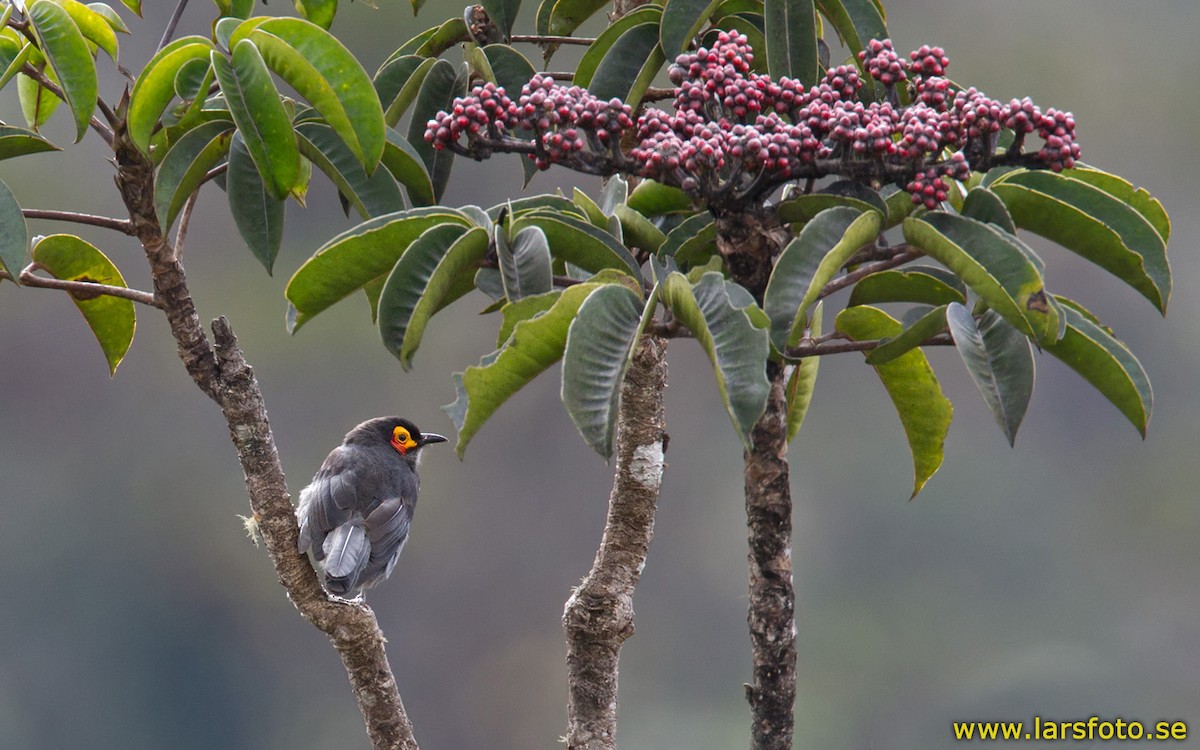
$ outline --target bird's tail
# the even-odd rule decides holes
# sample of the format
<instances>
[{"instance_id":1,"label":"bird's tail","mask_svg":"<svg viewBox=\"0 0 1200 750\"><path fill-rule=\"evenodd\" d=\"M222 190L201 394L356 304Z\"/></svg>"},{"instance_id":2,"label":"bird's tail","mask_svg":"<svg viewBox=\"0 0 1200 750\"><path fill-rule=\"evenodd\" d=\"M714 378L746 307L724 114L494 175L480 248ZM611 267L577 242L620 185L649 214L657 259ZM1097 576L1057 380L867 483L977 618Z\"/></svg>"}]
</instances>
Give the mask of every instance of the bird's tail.
<instances>
[{"instance_id":1,"label":"bird's tail","mask_svg":"<svg viewBox=\"0 0 1200 750\"><path fill-rule=\"evenodd\" d=\"M347 523L336 527L326 536L323 547L325 554L324 572L326 589L331 593L340 596L344 596L357 589L360 577L368 562L370 551L370 544L364 528L360 524Z\"/></svg>"}]
</instances>

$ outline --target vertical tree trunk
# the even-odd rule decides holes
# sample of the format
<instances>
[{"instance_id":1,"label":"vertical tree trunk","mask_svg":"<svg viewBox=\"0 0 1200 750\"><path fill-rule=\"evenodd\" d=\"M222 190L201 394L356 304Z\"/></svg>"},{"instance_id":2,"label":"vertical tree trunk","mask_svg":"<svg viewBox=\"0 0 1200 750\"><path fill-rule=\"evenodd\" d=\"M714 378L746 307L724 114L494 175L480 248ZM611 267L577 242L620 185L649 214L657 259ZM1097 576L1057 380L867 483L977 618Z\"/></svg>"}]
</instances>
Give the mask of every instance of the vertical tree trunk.
<instances>
[{"instance_id":1,"label":"vertical tree trunk","mask_svg":"<svg viewBox=\"0 0 1200 750\"><path fill-rule=\"evenodd\" d=\"M666 443L663 397L667 378L666 339L648 333L643 336L622 384L618 415L617 464L604 533L592 569L566 603L562 624L566 633L569 695L566 746L569 750L616 750L618 661L621 644L634 633L632 597L649 550L663 469Z\"/></svg>"}]
</instances>

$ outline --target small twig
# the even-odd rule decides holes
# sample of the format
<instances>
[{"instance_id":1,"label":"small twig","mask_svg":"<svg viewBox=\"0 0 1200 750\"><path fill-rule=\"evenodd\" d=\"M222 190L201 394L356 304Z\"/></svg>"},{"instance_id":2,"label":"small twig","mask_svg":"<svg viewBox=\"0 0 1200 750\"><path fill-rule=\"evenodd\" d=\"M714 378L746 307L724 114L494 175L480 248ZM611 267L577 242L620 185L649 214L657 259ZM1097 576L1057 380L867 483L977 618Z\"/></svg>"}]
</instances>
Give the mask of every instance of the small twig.
<instances>
[{"instance_id":1,"label":"small twig","mask_svg":"<svg viewBox=\"0 0 1200 750\"><path fill-rule=\"evenodd\" d=\"M156 53L168 45L174 35L189 0L179 0L169 20L162 37L156 49Z\"/></svg>"},{"instance_id":2,"label":"small twig","mask_svg":"<svg viewBox=\"0 0 1200 750\"><path fill-rule=\"evenodd\" d=\"M596 41L596 38L563 36L539 35L510 35L510 42L519 43L530 43L542 45L548 44L573 45L590 45Z\"/></svg>"},{"instance_id":3,"label":"small twig","mask_svg":"<svg viewBox=\"0 0 1200 750\"><path fill-rule=\"evenodd\" d=\"M67 211L40 209L21 209L25 218L60 221L89 225L114 230L130 236L134 234L131 222L127 220Z\"/></svg>"},{"instance_id":4,"label":"small twig","mask_svg":"<svg viewBox=\"0 0 1200 750\"><path fill-rule=\"evenodd\" d=\"M214 179L227 171L228 167L228 162L225 162L210 170L206 173L201 182L202 185Z\"/></svg>"},{"instance_id":5,"label":"small twig","mask_svg":"<svg viewBox=\"0 0 1200 750\"><path fill-rule=\"evenodd\" d=\"M858 351L869 351L878 347L884 340L865 340L857 341L847 340L843 334L835 332L825 336L805 341L787 351L785 356L788 360ZM954 344L953 339L947 334L941 333L933 336L923 342L918 346L945 346Z\"/></svg>"},{"instance_id":6,"label":"small twig","mask_svg":"<svg viewBox=\"0 0 1200 750\"><path fill-rule=\"evenodd\" d=\"M674 98L677 94L677 89L671 88L649 87L642 96L642 102L655 102Z\"/></svg>"},{"instance_id":7,"label":"small twig","mask_svg":"<svg viewBox=\"0 0 1200 750\"><path fill-rule=\"evenodd\" d=\"M868 275L899 266L924 256L924 252L918 249L910 249L905 245L900 245L893 249L899 251L889 259L863 265L854 271L831 281L824 286L819 294L817 299L823 299L842 289L852 285Z\"/></svg>"},{"instance_id":8,"label":"small twig","mask_svg":"<svg viewBox=\"0 0 1200 750\"><path fill-rule=\"evenodd\" d=\"M55 289L67 291L78 299L88 299L101 295L123 298L145 305L158 308L163 307L153 294L138 290L87 281L74 281L43 277L33 272L41 267L37 263L28 265L20 274L20 283L29 287Z\"/></svg>"},{"instance_id":9,"label":"small twig","mask_svg":"<svg viewBox=\"0 0 1200 750\"><path fill-rule=\"evenodd\" d=\"M574 80L575 74L569 71L550 71L542 73L543 77L548 77L557 81L570 81Z\"/></svg>"},{"instance_id":10,"label":"small twig","mask_svg":"<svg viewBox=\"0 0 1200 750\"><path fill-rule=\"evenodd\" d=\"M188 198L179 215L179 223L173 245L175 259L178 260L182 258L183 251L190 219L200 192L198 187Z\"/></svg>"}]
</instances>

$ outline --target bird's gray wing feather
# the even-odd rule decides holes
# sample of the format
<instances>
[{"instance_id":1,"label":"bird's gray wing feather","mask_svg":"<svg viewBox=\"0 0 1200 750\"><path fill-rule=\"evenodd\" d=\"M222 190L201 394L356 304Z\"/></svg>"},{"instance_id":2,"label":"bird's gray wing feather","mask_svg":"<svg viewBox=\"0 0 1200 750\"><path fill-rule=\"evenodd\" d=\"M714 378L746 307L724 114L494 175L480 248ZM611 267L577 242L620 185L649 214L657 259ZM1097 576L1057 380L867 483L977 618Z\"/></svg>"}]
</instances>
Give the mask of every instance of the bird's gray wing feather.
<instances>
[{"instance_id":1,"label":"bird's gray wing feather","mask_svg":"<svg viewBox=\"0 0 1200 750\"><path fill-rule=\"evenodd\" d=\"M360 578L367 565L371 549L364 527L357 523L348 523L336 527L326 536L323 547L325 559L324 571L326 588L332 593L338 595L345 595L356 589Z\"/></svg>"},{"instance_id":2,"label":"bird's gray wing feather","mask_svg":"<svg viewBox=\"0 0 1200 750\"><path fill-rule=\"evenodd\" d=\"M335 528L349 521L357 501L355 472L348 467L347 449L340 446L330 453L309 485L301 491L297 514L300 527L298 551L303 553L312 547L318 560L324 558L324 541L327 534Z\"/></svg>"}]
</instances>

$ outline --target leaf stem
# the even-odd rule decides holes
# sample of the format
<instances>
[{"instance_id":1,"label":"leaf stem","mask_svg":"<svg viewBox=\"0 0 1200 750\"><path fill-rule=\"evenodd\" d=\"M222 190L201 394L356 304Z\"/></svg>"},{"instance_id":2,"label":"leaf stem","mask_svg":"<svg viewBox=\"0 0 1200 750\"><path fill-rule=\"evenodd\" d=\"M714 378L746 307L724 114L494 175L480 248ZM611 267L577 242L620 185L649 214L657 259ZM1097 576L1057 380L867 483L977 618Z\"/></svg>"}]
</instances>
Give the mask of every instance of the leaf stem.
<instances>
[{"instance_id":1,"label":"leaf stem","mask_svg":"<svg viewBox=\"0 0 1200 750\"><path fill-rule=\"evenodd\" d=\"M898 252L890 258L871 263L864 264L855 270L831 281L824 286L818 295L818 299L823 299L842 289L852 285L868 275L899 266L924 256L924 251L917 249L911 249L906 245L900 245L893 248Z\"/></svg>"},{"instance_id":2,"label":"leaf stem","mask_svg":"<svg viewBox=\"0 0 1200 750\"><path fill-rule=\"evenodd\" d=\"M152 293L139 290L87 281L62 280L37 275L35 271L41 268L38 264L34 263L26 267L20 274L20 283L25 286L39 288L58 289L77 295L86 295L82 298L104 295L121 298L152 307L161 308L162 306ZM9 274L4 275L11 279Z\"/></svg>"}]
</instances>

